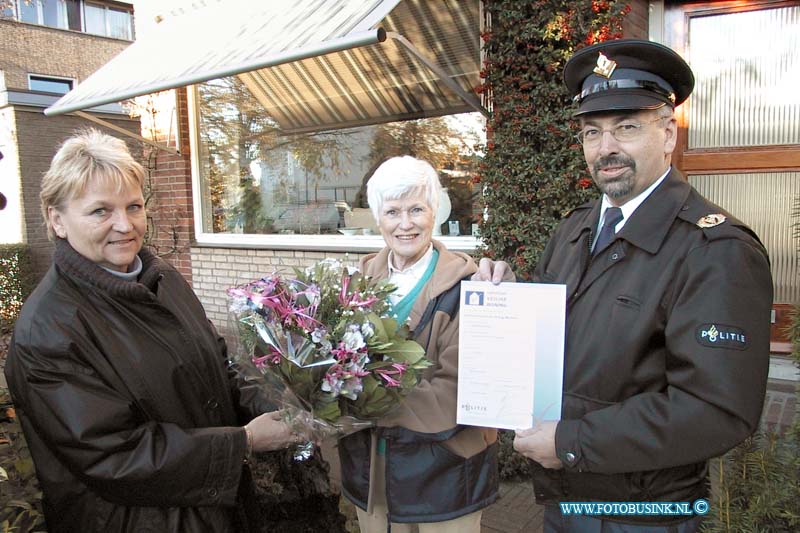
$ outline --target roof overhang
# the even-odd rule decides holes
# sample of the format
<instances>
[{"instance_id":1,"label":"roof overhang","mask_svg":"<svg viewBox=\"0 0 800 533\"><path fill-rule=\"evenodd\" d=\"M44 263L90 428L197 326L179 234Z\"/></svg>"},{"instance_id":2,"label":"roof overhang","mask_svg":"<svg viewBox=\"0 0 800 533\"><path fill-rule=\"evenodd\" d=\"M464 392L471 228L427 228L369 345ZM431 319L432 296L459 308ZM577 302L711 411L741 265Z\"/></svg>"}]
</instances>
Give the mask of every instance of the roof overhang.
<instances>
[{"instance_id":1,"label":"roof overhang","mask_svg":"<svg viewBox=\"0 0 800 533\"><path fill-rule=\"evenodd\" d=\"M48 116L66 113L233 75L237 75L284 132L307 132L476 110L487 114L473 90L480 82L480 0L275 0L268 2L228 0L159 23L151 33L142 37L45 111Z\"/></svg>"}]
</instances>

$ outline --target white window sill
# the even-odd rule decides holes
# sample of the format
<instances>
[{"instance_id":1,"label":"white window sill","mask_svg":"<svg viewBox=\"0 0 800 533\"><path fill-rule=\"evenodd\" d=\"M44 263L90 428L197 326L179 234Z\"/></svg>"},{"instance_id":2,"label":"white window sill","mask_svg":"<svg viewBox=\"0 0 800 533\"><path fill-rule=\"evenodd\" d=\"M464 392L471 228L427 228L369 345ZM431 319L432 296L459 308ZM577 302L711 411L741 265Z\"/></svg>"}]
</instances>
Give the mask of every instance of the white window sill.
<instances>
[{"instance_id":1,"label":"white window sill","mask_svg":"<svg viewBox=\"0 0 800 533\"><path fill-rule=\"evenodd\" d=\"M195 246L200 247L231 248L252 248L290 250L321 251L350 252L373 252L379 250L385 246L384 239L380 235L362 236L324 235L278 235L232 234L215 234L203 233L196 236ZM450 250L471 253L478 247L480 241L472 236L460 236L456 237L442 236L433 236Z\"/></svg>"}]
</instances>

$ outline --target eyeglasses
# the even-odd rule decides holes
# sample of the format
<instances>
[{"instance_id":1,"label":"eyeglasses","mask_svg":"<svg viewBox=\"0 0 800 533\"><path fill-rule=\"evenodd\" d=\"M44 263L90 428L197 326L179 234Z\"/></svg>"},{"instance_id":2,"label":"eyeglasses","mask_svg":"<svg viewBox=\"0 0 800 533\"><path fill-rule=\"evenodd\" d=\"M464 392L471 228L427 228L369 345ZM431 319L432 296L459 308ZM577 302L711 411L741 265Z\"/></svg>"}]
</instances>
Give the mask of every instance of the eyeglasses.
<instances>
[{"instance_id":1,"label":"eyeglasses","mask_svg":"<svg viewBox=\"0 0 800 533\"><path fill-rule=\"evenodd\" d=\"M654 119L643 123L633 122L624 122L617 125L610 129L602 129L594 127L586 127L574 136L579 143L585 146L597 146L601 141L605 132L609 132L617 141L624 142L635 140L641 133L641 129L645 125L654 123L668 117L658 117Z\"/></svg>"}]
</instances>

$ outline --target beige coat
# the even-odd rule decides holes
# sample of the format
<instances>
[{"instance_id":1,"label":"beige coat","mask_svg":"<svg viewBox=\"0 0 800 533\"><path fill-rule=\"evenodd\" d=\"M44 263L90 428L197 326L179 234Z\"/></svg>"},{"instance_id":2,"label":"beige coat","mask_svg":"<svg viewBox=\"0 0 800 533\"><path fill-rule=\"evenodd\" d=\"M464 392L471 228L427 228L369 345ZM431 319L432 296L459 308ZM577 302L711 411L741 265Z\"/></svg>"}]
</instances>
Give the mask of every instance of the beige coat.
<instances>
[{"instance_id":1,"label":"beige coat","mask_svg":"<svg viewBox=\"0 0 800 533\"><path fill-rule=\"evenodd\" d=\"M475 272L477 268L473 259L464 253L448 251L442 244L434 240L433 245L440 255L432 276L421 292L410 313L408 324L418 342L427 346L426 357L434 364L425 371L419 384L405 399L404 403L378 422L378 426L388 428L399 426L419 433L435 433L450 430L456 426L459 323L457 314L452 317L439 311L422 331L415 330L429 302ZM496 429L473 427L467 427L442 444L453 453L465 458L471 457L483 451L498 438ZM388 247L377 253L365 256L361 262L361 271L376 279L388 279L388 259L389 251ZM376 435L373 431L370 459L371 471L375 463ZM370 487L369 502L373 501L373 488ZM370 471L370 479L374 479L374 472Z\"/></svg>"}]
</instances>

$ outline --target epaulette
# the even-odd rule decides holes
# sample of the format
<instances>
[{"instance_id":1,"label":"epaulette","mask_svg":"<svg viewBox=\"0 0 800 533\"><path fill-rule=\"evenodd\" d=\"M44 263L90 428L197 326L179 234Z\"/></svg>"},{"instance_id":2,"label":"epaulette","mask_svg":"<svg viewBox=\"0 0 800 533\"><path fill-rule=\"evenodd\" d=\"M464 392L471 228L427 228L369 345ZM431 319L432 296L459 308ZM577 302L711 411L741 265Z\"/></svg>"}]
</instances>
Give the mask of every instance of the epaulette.
<instances>
[{"instance_id":1,"label":"epaulette","mask_svg":"<svg viewBox=\"0 0 800 533\"><path fill-rule=\"evenodd\" d=\"M756 234L745 224L731 215L720 207L714 204L698 194L691 194L678 214L678 218L687 222L701 230L707 239L712 240L731 238L743 239L746 235L761 243Z\"/></svg>"}]
</instances>

